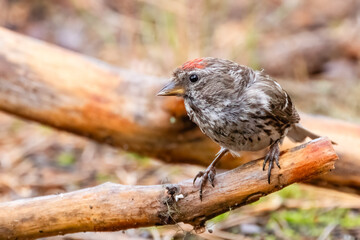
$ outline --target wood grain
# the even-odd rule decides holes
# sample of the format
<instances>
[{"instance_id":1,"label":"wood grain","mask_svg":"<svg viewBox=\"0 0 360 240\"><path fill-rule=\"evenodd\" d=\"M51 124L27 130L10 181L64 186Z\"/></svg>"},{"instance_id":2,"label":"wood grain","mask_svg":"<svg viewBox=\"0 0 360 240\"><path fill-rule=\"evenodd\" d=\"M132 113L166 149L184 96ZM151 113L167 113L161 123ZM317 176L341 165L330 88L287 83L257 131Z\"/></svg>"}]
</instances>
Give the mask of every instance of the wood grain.
<instances>
[{"instance_id":1,"label":"wood grain","mask_svg":"<svg viewBox=\"0 0 360 240\"><path fill-rule=\"evenodd\" d=\"M262 170L262 159L252 161L235 169L216 176L214 188L208 185L204 189L203 201L199 199L198 187L193 185L191 179L175 184L171 184L148 186L127 186L110 183L69 193L0 203L0 239L24 239L58 235L69 233L87 231L113 231L131 228L172 224L179 222L192 224L197 231L202 231L205 221L220 214L258 200L261 197L283 188L290 184L303 181L323 174L332 170L337 156L328 138L321 138L283 152L280 157L281 169L273 168L271 183L267 184L267 172Z\"/></svg>"},{"instance_id":2,"label":"wood grain","mask_svg":"<svg viewBox=\"0 0 360 240\"><path fill-rule=\"evenodd\" d=\"M187 117L182 99L174 97L161 98L155 96L168 79L148 76L109 65L98 60L74 53L52 45L20 35L0 27L0 110L28 119L43 123L56 128L64 130L124 149L171 163L189 163L207 166L212 160L219 147L201 132ZM313 180L311 184L333 188L343 191L352 192L360 194L360 126L333 119L311 116L302 114L302 122L304 126L321 135L329 137L338 144L335 148L340 157L336 170L329 174ZM222 168L231 169L249 161L264 156L262 152L253 153L245 151L240 158L233 158L229 155L220 161L218 167ZM284 149L295 146L287 141L282 148Z\"/></svg>"}]
</instances>

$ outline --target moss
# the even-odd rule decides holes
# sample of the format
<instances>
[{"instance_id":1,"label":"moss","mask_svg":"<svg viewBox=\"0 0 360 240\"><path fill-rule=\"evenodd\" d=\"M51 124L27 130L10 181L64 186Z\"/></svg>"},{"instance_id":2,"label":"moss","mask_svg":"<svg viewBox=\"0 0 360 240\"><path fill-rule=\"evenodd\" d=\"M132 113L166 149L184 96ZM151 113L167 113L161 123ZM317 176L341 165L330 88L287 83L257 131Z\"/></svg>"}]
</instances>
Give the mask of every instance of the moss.
<instances>
[{"instance_id":1,"label":"moss","mask_svg":"<svg viewBox=\"0 0 360 240\"><path fill-rule=\"evenodd\" d=\"M210 220L209 221L214 224L221 222L227 219L230 214L230 210L229 212L226 212L215 217Z\"/></svg>"},{"instance_id":2,"label":"moss","mask_svg":"<svg viewBox=\"0 0 360 240\"><path fill-rule=\"evenodd\" d=\"M146 165L150 163L150 158L144 156L133 152L128 152L124 155L129 159L134 160L142 164L142 165Z\"/></svg>"},{"instance_id":3,"label":"moss","mask_svg":"<svg viewBox=\"0 0 360 240\"><path fill-rule=\"evenodd\" d=\"M73 153L67 152L63 152L59 154L56 159L57 164L62 167L66 167L70 166L74 164L76 160L75 155L74 157Z\"/></svg>"},{"instance_id":4,"label":"moss","mask_svg":"<svg viewBox=\"0 0 360 240\"><path fill-rule=\"evenodd\" d=\"M290 198L295 199L299 199L303 197L307 194L306 191L301 190L299 186L297 184L293 184L277 192L278 195L284 199L288 199Z\"/></svg>"},{"instance_id":5,"label":"moss","mask_svg":"<svg viewBox=\"0 0 360 240\"><path fill-rule=\"evenodd\" d=\"M302 239L303 236L314 237L319 237L326 227L332 224L339 225L344 228L348 229L360 226L360 216L356 216L355 214L350 214L350 210L346 209L339 208L330 210L326 209L308 209L286 210L274 212L271 216L269 220L267 225L267 229L271 231L273 229L278 225L285 236L292 239Z\"/></svg>"},{"instance_id":6,"label":"moss","mask_svg":"<svg viewBox=\"0 0 360 240\"><path fill-rule=\"evenodd\" d=\"M109 182L115 182L117 178L114 176L110 174L100 173L101 172L97 173L96 174L96 178L95 176L96 181L100 183Z\"/></svg>"}]
</instances>

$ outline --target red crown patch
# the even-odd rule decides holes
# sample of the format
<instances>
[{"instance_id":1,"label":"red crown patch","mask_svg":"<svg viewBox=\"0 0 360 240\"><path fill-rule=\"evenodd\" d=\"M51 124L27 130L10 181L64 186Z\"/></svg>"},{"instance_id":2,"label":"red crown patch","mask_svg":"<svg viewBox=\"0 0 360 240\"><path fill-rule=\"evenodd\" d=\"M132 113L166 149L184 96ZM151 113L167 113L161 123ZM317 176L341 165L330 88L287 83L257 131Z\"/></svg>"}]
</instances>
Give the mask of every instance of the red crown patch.
<instances>
[{"instance_id":1,"label":"red crown patch","mask_svg":"<svg viewBox=\"0 0 360 240\"><path fill-rule=\"evenodd\" d=\"M204 65L206 64L202 63L204 59L202 58L196 58L196 59L189 61L183 64L182 67L183 70L187 70L197 68L202 69L206 66Z\"/></svg>"}]
</instances>

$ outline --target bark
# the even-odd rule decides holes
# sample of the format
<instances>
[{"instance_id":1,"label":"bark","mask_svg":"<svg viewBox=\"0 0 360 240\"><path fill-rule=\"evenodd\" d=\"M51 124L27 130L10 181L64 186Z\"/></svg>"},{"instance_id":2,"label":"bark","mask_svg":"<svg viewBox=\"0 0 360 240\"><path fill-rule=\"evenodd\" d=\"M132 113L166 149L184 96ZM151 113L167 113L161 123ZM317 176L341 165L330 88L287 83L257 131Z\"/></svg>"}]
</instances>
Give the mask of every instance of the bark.
<instances>
[{"instance_id":1,"label":"bark","mask_svg":"<svg viewBox=\"0 0 360 240\"><path fill-rule=\"evenodd\" d=\"M185 111L182 99L174 97L155 97L156 93L168 80L164 78L152 77L111 66L98 60L87 57L0 28L0 110L28 119L39 122L127 150L173 163L177 162L197 164L206 166L211 162L219 147L201 132L188 118ZM343 191L360 193L360 126L335 120L302 115L304 126L321 135L328 136L337 143L336 149L341 158L335 171L312 182L312 184L330 187ZM251 160L261 157L263 153L249 153L243 153L241 158L233 158L227 155L219 164L219 168L233 168ZM290 144L286 143L283 148L288 148Z\"/></svg>"},{"instance_id":2,"label":"bark","mask_svg":"<svg viewBox=\"0 0 360 240\"><path fill-rule=\"evenodd\" d=\"M130 186L108 183L98 186L68 193L13 201L0 204L0 239L23 239L50 236L75 232L90 231L112 231L132 228L171 224L182 222L192 224L198 232L204 230L205 221L222 213L256 201L261 197L278 190L290 184L318 176L332 170L337 156L328 138L320 138L281 153L281 169L274 168L272 172L271 184L267 184L267 171L262 171L262 159L252 161L235 169L216 176L214 189L208 183L204 190L203 201L199 199L198 187L193 185L191 179L175 184L147 186Z\"/></svg>"}]
</instances>

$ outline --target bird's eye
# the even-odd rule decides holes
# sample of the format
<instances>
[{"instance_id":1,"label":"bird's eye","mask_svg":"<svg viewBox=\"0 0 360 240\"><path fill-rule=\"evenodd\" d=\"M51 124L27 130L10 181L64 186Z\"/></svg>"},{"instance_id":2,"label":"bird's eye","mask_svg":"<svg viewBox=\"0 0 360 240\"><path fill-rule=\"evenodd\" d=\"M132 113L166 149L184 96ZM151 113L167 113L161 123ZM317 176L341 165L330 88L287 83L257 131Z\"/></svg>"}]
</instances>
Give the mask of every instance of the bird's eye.
<instances>
[{"instance_id":1,"label":"bird's eye","mask_svg":"<svg viewBox=\"0 0 360 240\"><path fill-rule=\"evenodd\" d=\"M189 80L194 83L195 82L199 80L199 78L197 74L192 74L189 76Z\"/></svg>"}]
</instances>

